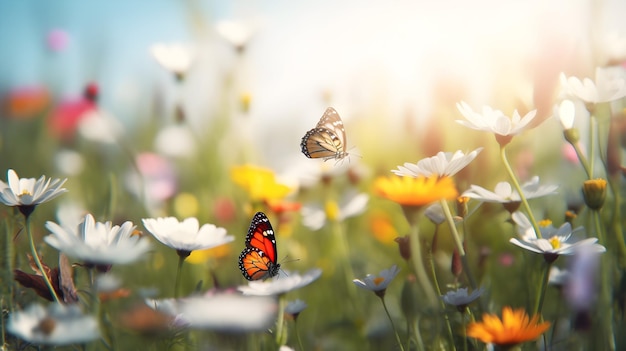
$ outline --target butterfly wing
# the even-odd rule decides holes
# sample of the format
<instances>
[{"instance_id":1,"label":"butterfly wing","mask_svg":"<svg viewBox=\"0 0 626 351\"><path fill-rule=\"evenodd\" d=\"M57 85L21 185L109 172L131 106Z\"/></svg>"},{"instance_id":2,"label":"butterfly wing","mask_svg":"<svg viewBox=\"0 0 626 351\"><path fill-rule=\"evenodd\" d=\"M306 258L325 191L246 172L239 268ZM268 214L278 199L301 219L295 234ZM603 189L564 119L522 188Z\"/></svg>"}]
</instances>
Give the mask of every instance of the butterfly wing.
<instances>
[{"instance_id":1,"label":"butterfly wing","mask_svg":"<svg viewBox=\"0 0 626 351\"><path fill-rule=\"evenodd\" d=\"M245 240L246 247L239 256L239 267L246 279L251 280L265 279L277 275L280 267L276 262L277 257L276 242L274 232L269 220L264 213L258 211L253 218Z\"/></svg>"},{"instance_id":2,"label":"butterfly wing","mask_svg":"<svg viewBox=\"0 0 626 351\"><path fill-rule=\"evenodd\" d=\"M264 253L264 252L256 248L245 248L240 255L239 260L239 267L242 273L247 280L257 280L266 279L277 275L280 265L273 262Z\"/></svg>"},{"instance_id":3,"label":"butterfly wing","mask_svg":"<svg viewBox=\"0 0 626 351\"><path fill-rule=\"evenodd\" d=\"M329 107L322 116L316 127L308 131L302 139L301 148L303 154L309 158L323 158L325 161L331 159L342 159L348 155L346 151L346 138L344 125L339 115L334 108Z\"/></svg>"}]
</instances>

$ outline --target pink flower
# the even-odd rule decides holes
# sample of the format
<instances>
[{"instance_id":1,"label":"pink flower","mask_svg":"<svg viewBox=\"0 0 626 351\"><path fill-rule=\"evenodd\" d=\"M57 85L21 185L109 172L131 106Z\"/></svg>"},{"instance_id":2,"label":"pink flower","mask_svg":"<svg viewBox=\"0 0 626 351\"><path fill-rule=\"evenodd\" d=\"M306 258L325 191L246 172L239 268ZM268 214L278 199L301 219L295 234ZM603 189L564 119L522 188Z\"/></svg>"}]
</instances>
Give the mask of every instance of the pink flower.
<instances>
[{"instance_id":1,"label":"pink flower","mask_svg":"<svg viewBox=\"0 0 626 351\"><path fill-rule=\"evenodd\" d=\"M59 52L65 50L69 44L70 38L67 32L61 29L51 29L47 34L46 39L46 43L49 49L54 52Z\"/></svg>"}]
</instances>

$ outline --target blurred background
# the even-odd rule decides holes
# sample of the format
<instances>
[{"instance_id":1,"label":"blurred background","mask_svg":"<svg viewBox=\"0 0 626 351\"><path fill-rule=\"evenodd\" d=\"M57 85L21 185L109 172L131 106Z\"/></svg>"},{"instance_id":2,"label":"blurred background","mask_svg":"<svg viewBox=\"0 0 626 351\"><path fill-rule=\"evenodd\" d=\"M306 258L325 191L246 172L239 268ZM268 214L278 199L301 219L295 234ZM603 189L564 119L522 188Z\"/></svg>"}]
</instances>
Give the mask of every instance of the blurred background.
<instances>
[{"instance_id":1,"label":"blurred background","mask_svg":"<svg viewBox=\"0 0 626 351\"><path fill-rule=\"evenodd\" d=\"M625 25L621 17L626 7L622 1L396 1L392 4L374 1L320 1L305 3L286 1L138 1L131 4L119 1L87 3L66 0L49 3L34 1L4 2L0 5L0 39L2 54L0 65L0 91L3 96L20 89L45 89L50 105L80 95L88 82L96 82L99 88L99 104L127 127L135 128L149 115L172 109L177 94L182 95L188 120L195 124L205 123L215 117L223 107L223 97L245 95L251 99L248 115L263 153L286 149L298 153L298 139L321 115L327 105L333 105L346 121L384 116L384 122L397 132L409 125L418 125L417 134L442 105L458 117L453 104L463 99L478 108L486 103L509 113L512 108L537 108L545 115L550 114L560 72L593 78L594 68L626 52ZM150 55L150 47L157 43L180 43L193 46L196 57L178 94L169 72L162 69ZM297 130L292 138L275 138L276 134ZM358 144L367 143L367 137L362 137Z\"/></svg>"}]
</instances>

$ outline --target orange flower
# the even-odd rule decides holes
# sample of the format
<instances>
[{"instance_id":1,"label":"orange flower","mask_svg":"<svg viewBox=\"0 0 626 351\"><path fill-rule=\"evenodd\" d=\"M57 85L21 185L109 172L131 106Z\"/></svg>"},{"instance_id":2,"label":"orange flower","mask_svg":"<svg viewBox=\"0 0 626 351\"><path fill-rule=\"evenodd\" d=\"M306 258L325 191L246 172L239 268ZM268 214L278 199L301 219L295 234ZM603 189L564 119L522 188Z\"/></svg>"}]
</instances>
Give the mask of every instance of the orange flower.
<instances>
[{"instance_id":1,"label":"orange flower","mask_svg":"<svg viewBox=\"0 0 626 351\"><path fill-rule=\"evenodd\" d=\"M478 322L470 323L467 328L467 336L476 338L486 343L492 343L499 346L511 346L536 339L550 327L550 322L538 323L539 319L539 315L533 316L530 320L524 309L518 309L514 310L510 307L504 307L502 313L502 321L496 315L484 314L482 322Z\"/></svg>"},{"instance_id":2,"label":"orange flower","mask_svg":"<svg viewBox=\"0 0 626 351\"><path fill-rule=\"evenodd\" d=\"M454 199L459 195L452 178L435 176L427 177L393 177L381 177L376 180L374 184L375 189L378 194L401 205L414 206L424 206L443 199Z\"/></svg>"}]
</instances>

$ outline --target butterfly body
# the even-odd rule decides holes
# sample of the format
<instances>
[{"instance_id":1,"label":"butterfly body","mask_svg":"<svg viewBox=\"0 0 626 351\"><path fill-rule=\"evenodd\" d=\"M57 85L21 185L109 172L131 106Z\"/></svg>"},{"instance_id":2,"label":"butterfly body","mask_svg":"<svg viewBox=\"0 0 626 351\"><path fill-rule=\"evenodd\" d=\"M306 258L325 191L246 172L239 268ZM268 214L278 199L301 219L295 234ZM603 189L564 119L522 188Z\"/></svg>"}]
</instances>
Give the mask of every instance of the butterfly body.
<instances>
[{"instance_id":1,"label":"butterfly body","mask_svg":"<svg viewBox=\"0 0 626 351\"><path fill-rule=\"evenodd\" d=\"M277 258L276 243L274 232L269 220L263 212L257 212L253 218L250 227L246 236L245 244L246 246L239 256L239 267L244 277L249 281L267 279L278 275L281 266L276 262Z\"/></svg>"},{"instance_id":2,"label":"butterfly body","mask_svg":"<svg viewBox=\"0 0 626 351\"><path fill-rule=\"evenodd\" d=\"M350 154L346 150L346 138L344 125L339 115L333 107L328 107L316 127L308 131L302 139L301 144L301 150L304 155L309 158L321 158L325 161L332 159L341 160Z\"/></svg>"}]
</instances>

